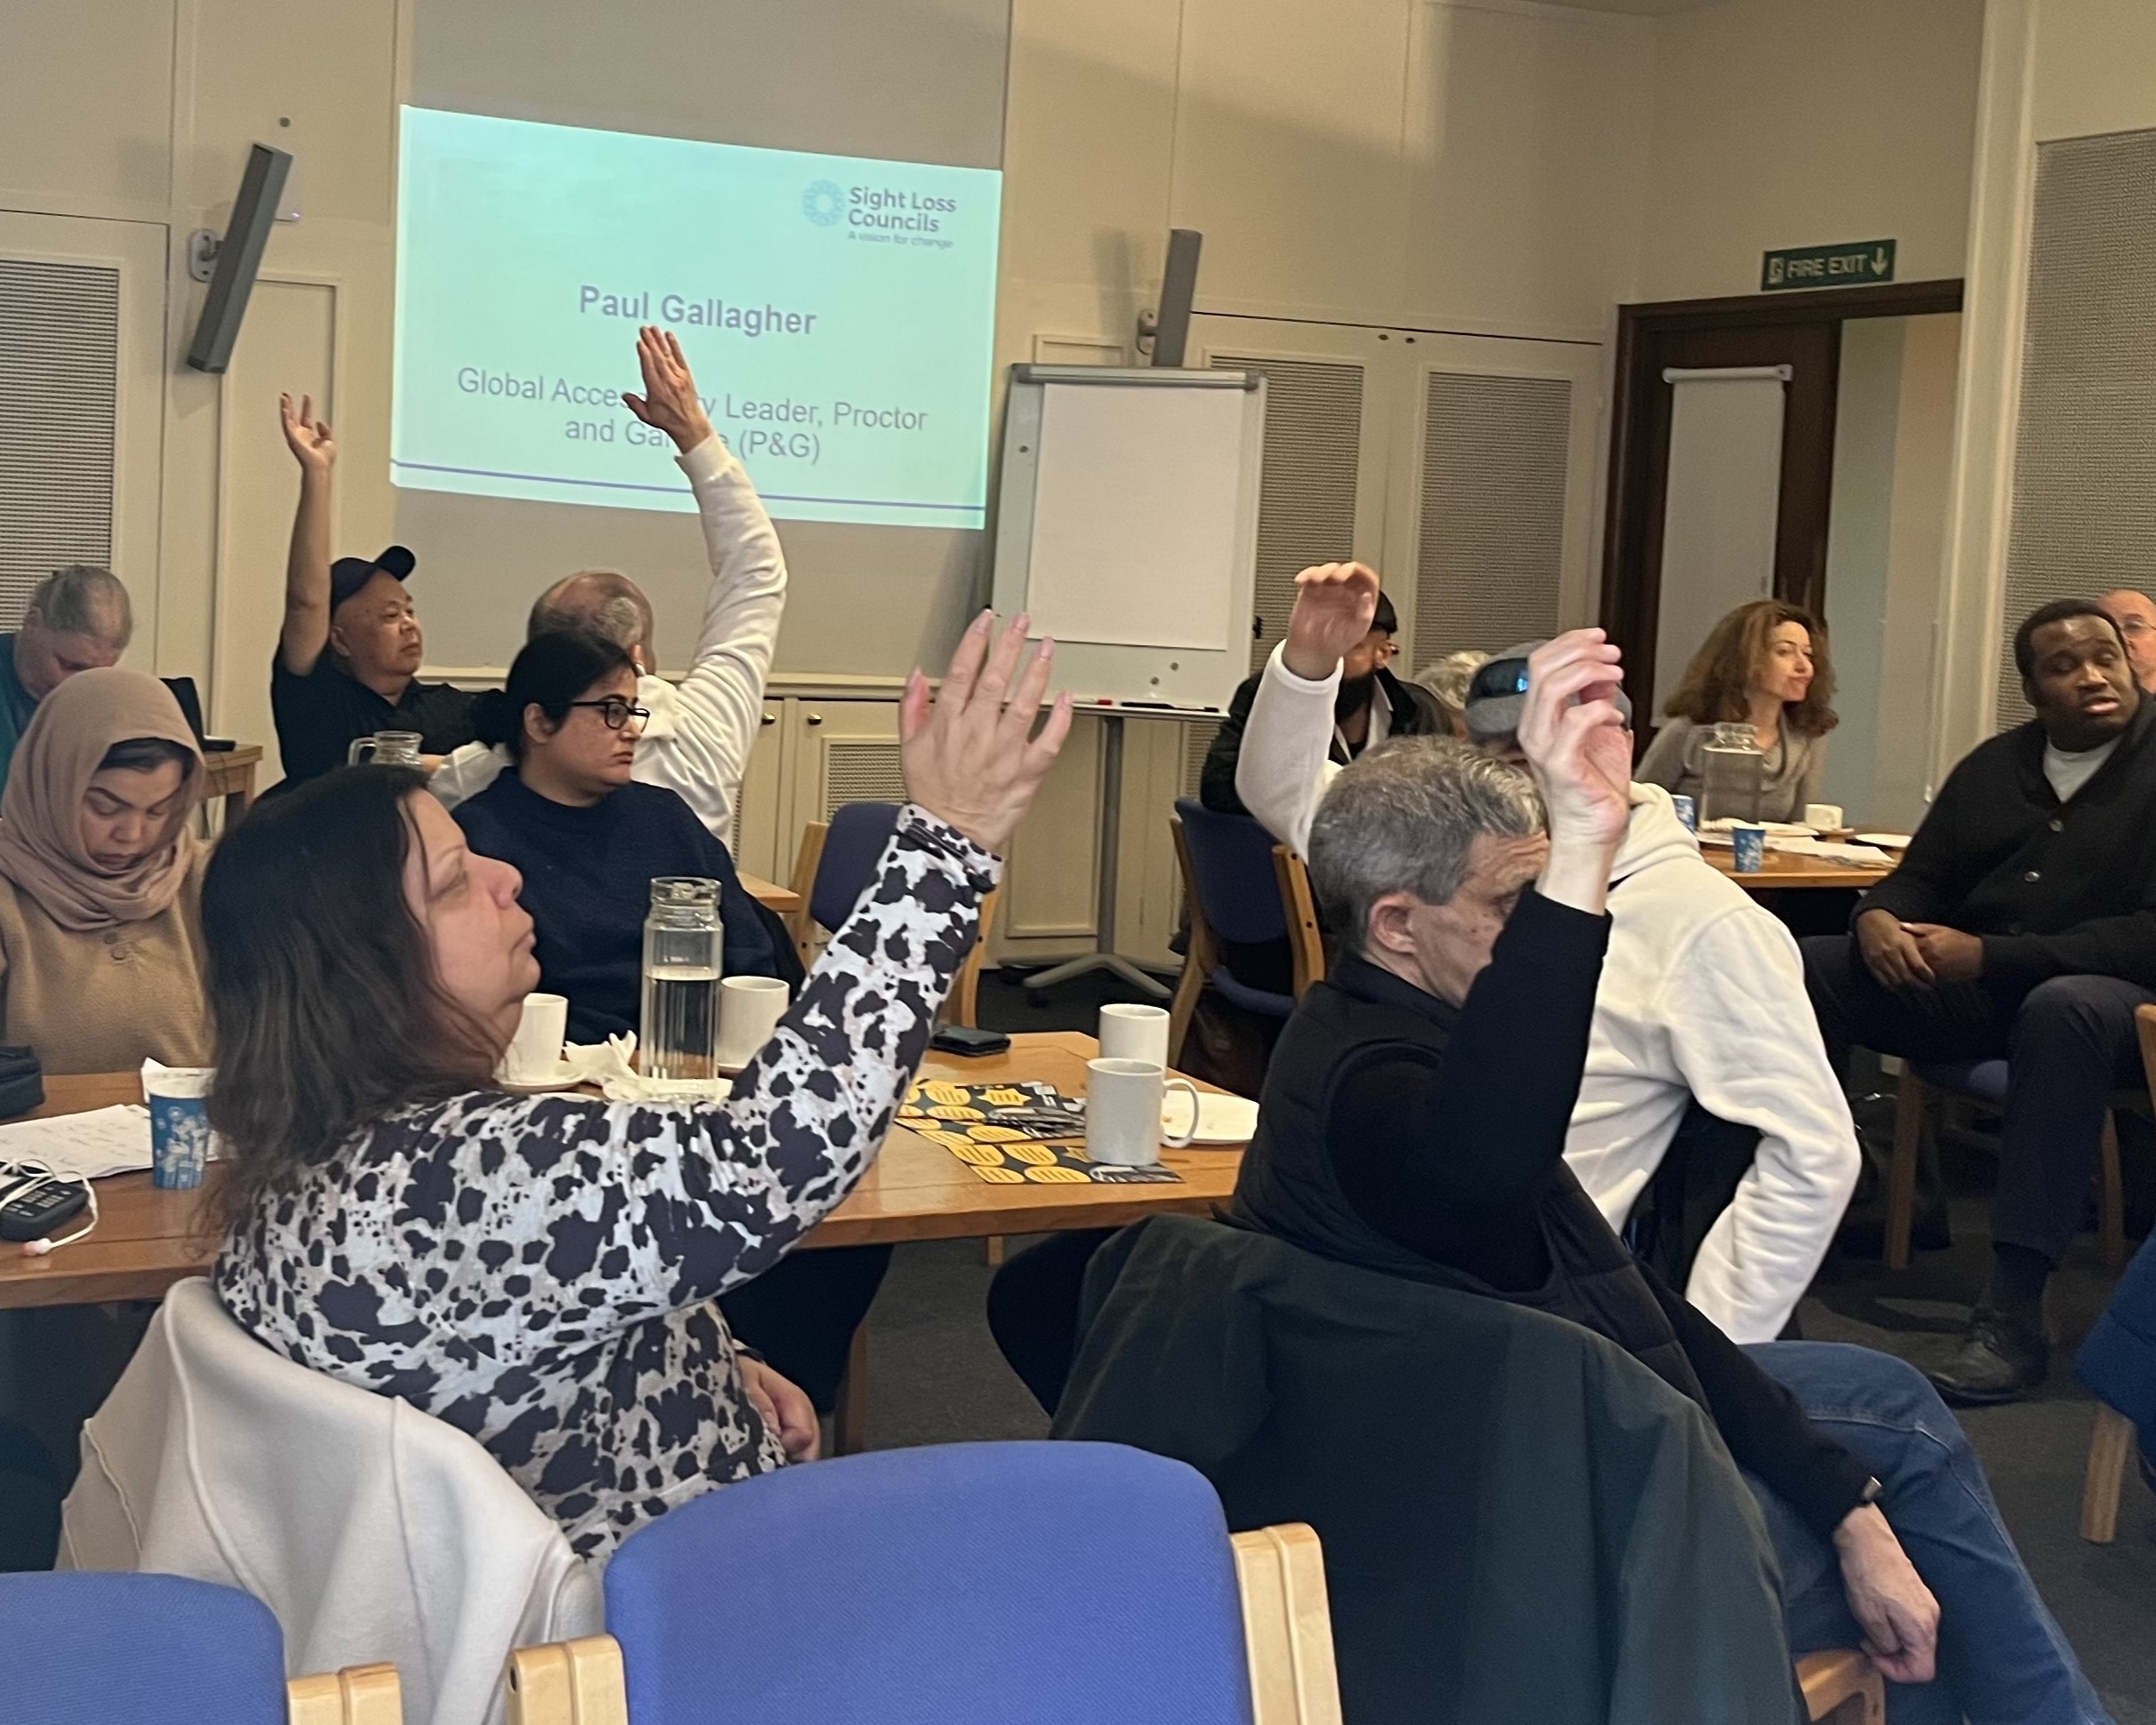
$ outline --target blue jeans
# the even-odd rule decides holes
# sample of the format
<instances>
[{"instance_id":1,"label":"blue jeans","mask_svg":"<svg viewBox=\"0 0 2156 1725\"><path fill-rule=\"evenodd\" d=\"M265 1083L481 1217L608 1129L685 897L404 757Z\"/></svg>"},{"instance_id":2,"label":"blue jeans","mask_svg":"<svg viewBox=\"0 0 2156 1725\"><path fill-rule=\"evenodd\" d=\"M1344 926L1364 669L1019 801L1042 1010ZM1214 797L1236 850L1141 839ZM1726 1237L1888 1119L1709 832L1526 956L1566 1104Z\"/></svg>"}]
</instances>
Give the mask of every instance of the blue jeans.
<instances>
[{"instance_id":1,"label":"blue jeans","mask_svg":"<svg viewBox=\"0 0 2156 1725\"><path fill-rule=\"evenodd\" d=\"M1793 1342L1748 1346L1744 1351L1795 1395L1815 1425L1853 1453L1885 1487L1880 1506L1940 1608L1936 1681L1928 1685L1887 1685L1889 1725L2109 1725L2109 1718L2024 1568L1960 1426L1920 1373L1894 1356L1849 1345ZM1793 1654L1861 1644L1861 1632L1847 1607L1835 1552L1757 1481L1749 1481L1762 1507L1782 1569L1788 1639Z\"/></svg>"}]
</instances>

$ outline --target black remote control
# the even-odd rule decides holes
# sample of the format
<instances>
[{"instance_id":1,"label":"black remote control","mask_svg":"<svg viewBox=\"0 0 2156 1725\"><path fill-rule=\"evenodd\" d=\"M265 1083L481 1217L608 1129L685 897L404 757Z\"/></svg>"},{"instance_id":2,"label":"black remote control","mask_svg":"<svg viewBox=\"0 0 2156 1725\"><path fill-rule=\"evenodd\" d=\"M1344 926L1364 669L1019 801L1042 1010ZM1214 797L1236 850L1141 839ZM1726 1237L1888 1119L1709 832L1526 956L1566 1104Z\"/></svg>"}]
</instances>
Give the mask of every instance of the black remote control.
<instances>
[{"instance_id":1,"label":"black remote control","mask_svg":"<svg viewBox=\"0 0 2156 1725\"><path fill-rule=\"evenodd\" d=\"M85 1185L75 1180L58 1180L47 1176L0 1174L0 1242L26 1242L42 1239L86 1208L90 1198Z\"/></svg>"}]
</instances>

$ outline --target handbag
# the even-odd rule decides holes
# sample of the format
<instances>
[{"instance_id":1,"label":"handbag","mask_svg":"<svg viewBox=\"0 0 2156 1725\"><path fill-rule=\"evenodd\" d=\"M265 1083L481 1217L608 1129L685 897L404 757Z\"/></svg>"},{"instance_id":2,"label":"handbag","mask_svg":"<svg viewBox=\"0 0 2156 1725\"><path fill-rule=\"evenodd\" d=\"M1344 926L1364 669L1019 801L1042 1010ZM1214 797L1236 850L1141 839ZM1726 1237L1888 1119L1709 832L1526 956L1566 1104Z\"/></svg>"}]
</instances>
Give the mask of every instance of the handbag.
<instances>
[{"instance_id":1,"label":"handbag","mask_svg":"<svg viewBox=\"0 0 2156 1725\"><path fill-rule=\"evenodd\" d=\"M34 1049L27 1045L0 1046L0 1120L11 1120L27 1114L43 1105L45 1099L40 1065Z\"/></svg>"}]
</instances>

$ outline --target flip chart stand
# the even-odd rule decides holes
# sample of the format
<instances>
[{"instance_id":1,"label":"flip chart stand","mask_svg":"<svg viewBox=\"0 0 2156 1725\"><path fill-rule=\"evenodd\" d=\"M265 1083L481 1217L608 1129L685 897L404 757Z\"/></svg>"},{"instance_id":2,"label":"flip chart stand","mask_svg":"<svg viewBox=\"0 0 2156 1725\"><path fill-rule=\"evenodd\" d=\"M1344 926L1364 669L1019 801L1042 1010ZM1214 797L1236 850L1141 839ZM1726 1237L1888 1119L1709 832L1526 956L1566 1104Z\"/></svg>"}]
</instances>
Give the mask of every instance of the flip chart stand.
<instances>
[{"instance_id":1,"label":"flip chart stand","mask_svg":"<svg viewBox=\"0 0 2156 1725\"><path fill-rule=\"evenodd\" d=\"M1119 852L1124 713L1112 707L1101 711L1102 793L1096 888L1096 951L1031 975L1025 984L1029 990L1045 989L1082 976L1107 971L1153 999L1170 1000L1170 989L1114 950Z\"/></svg>"}]
</instances>

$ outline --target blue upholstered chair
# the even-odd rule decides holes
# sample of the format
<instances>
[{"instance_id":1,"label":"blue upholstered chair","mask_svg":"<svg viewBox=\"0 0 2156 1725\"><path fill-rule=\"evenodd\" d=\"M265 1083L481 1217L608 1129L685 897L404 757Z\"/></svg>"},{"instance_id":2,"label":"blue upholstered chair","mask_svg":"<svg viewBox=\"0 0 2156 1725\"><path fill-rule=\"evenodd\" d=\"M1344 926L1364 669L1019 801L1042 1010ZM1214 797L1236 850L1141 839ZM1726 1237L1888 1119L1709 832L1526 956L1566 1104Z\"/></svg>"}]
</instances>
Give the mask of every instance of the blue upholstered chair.
<instances>
[{"instance_id":1,"label":"blue upholstered chair","mask_svg":"<svg viewBox=\"0 0 2156 1725\"><path fill-rule=\"evenodd\" d=\"M1313 1725L1338 1719L1320 1552L1308 1529L1267 1529L1231 1541L1213 1489L1186 1465L1114 1445L1014 1441L900 1449L784 1469L694 1499L627 1538L606 1572L609 1634L513 1655L511 1725L563 1725L602 1717L623 1685L635 1725L801 1725L800 1721L875 1721L881 1725L1002 1725L1035 1716L1078 1725L1173 1720L1185 1725ZM1275 1658L1247 1653L1245 1624Z\"/></svg>"},{"instance_id":2,"label":"blue upholstered chair","mask_svg":"<svg viewBox=\"0 0 2156 1725\"><path fill-rule=\"evenodd\" d=\"M1190 922L1184 970L1170 1008L1170 1061L1176 1063L1201 994L1209 986L1231 1003L1264 1017L1284 1019L1294 1010L1295 996L1255 987L1241 979L1222 962L1221 942L1245 946L1287 946L1290 931L1271 835L1253 818L1211 812L1194 798L1178 798L1175 804L1174 834Z\"/></svg>"},{"instance_id":3,"label":"blue upholstered chair","mask_svg":"<svg viewBox=\"0 0 2156 1725\"><path fill-rule=\"evenodd\" d=\"M0 1716L56 1725L397 1725L402 1711L395 1670L388 1666L355 1667L340 1674L285 1681L283 1641L276 1619L263 1603L235 1588L163 1574L41 1572L0 1575L0 1641L8 1649L7 1671L0 1680Z\"/></svg>"}]
</instances>

